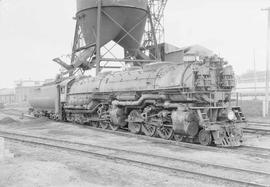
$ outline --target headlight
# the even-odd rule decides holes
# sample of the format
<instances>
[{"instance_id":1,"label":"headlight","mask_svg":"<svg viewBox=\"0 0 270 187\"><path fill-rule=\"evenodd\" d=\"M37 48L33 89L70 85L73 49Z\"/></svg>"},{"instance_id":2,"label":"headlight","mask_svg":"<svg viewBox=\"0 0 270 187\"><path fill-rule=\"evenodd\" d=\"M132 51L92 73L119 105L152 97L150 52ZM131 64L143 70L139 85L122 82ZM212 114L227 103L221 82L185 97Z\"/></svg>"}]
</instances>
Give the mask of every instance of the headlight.
<instances>
[{"instance_id":1,"label":"headlight","mask_svg":"<svg viewBox=\"0 0 270 187\"><path fill-rule=\"evenodd\" d=\"M230 110L230 112L229 110L227 116L230 121L233 121L236 117L234 112Z\"/></svg>"}]
</instances>

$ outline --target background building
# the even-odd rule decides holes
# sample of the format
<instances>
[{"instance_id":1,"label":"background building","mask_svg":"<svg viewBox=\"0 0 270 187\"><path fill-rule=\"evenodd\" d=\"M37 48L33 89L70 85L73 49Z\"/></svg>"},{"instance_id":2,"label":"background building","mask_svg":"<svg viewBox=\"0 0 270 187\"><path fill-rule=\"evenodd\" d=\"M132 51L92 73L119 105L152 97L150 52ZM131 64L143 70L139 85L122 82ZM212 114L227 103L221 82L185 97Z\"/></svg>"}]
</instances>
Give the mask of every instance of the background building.
<instances>
[{"instance_id":1,"label":"background building","mask_svg":"<svg viewBox=\"0 0 270 187\"><path fill-rule=\"evenodd\" d=\"M200 57L213 56L214 54L213 52L205 47L199 45L195 45L179 48L170 44L166 43L162 43L164 44L160 44L161 54L161 58L163 61L180 62L180 63L187 62L191 62L195 61Z\"/></svg>"},{"instance_id":2,"label":"background building","mask_svg":"<svg viewBox=\"0 0 270 187\"><path fill-rule=\"evenodd\" d=\"M266 72L264 71L249 71L237 77L237 81L236 90L239 94L239 104L242 108L244 112L247 116L256 116L254 117L263 116L264 114L264 103L266 87Z\"/></svg>"},{"instance_id":3,"label":"background building","mask_svg":"<svg viewBox=\"0 0 270 187\"><path fill-rule=\"evenodd\" d=\"M266 81L265 83L266 77L266 72L264 71L249 71L237 77L237 81L236 92L242 93L241 94L242 96L249 97L257 97L259 98L264 97L266 88Z\"/></svg>"},{"instance_id":4,"label":"background building","mask_svg":"<svg viewBox=\"0 0 270 187\"><path fill-rule=\"evenodd\" d=\"M21 103L19 104L28 103L29 98L33 90L37 87L41 85L41 82L39 81L25 80L15 81L16 86L15 91L16 99L16 103Z\"/></svg>"},{"instance_id":5,"label":"background building","mask_svg":"<svg viewBox=\"0 0 270 187\"><path fill-rule=\"evenodd\" d=\"M0 89L0 103L7 104L11 104L15 102L15 89Z\"/></svg>"}]
</instances>

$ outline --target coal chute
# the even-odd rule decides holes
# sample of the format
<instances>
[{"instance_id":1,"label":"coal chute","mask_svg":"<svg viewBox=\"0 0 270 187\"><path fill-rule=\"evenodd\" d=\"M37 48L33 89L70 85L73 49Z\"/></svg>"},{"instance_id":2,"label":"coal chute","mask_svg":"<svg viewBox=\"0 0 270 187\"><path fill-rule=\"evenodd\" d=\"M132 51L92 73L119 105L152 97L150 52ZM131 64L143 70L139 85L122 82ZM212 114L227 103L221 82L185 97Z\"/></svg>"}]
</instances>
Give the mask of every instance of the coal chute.
<instances>
[{"instance_id":1,"label":"coal chute","mask_svg":"<svg viewBox=\"0 0 270 187\"><path fill-rule=\"evenodd\" d=\"M117 43L125 49L131 56L135 56L139 49L143 34L147 17L147 0L103 0L101 5L101 9L100 38L100 45L101 47L107 44L108 42L113 41ZM97 35L97 29L98 5L97 0L77 0L77 12L76 16L77 22L73 52L76 54L73 60L73 66L87 68L87 61L91 61L95 56L96 45Z\"/></svg>"}]
</instances>

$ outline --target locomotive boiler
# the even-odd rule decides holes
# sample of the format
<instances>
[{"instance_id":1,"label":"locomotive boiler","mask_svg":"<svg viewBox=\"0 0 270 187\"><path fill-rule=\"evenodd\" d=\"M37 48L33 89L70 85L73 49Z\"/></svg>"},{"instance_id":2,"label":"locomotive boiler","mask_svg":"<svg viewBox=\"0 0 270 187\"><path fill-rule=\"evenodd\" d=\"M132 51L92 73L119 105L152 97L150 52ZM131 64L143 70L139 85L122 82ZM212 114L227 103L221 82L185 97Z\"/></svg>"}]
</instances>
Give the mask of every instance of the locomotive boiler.
<instances>
[{"instance_id":1,"label":"locomotive boiler","mask_svg":"<svg viewBox=\"0 0 270 187\"><path fill-rule=\"evenodd\" d=\"M220 58L215 56L201 61L186 63L179 63L161 62L149 64L142 67L133 67L123 71L102 73L95 77L88 76L84 77L69 78L54 84L54 86L48 85L37 89L35 94L30 101L36 115L46 115L52 118L65 120L82 124L88 124L106 129L118 130L119 128L126 129L135 134L144 134L148 136L156 136L166 139L173 139L190 141L194 142L198 141L203 145L209 145L214 144L222 146L239 146L242 141L242 124L246 122L239 106L232 106L231 99L231 91L235 84L234 74L231 66L229 66ZM50 94L42 98L43 90L48 90L49 88L54 95L55 102L48 106L47 98ZM45 107L39 107L43 102Z\"/></svg>"}]
</instances>

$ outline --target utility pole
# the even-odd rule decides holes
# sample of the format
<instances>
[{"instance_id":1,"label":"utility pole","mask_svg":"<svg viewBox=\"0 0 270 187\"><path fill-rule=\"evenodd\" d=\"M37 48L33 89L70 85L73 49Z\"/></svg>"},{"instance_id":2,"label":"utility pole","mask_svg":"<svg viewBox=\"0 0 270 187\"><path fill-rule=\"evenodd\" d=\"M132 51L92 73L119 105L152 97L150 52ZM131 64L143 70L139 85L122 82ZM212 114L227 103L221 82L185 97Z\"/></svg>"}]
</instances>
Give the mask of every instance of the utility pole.
<instances>
[{"instance_id":1,"label":"utility pole","mask_svg":"<svg viewBox=\"0 0 270 187\"><path fill-rule=\"evenodd\" d=\"M96 74L97 76L100 72L100 68L101 56L101 52L100 50L101 46L100 42L101 36L100 34L101 30L101 24L102 4L102 0L98 0L97 15L97 25L96 42Z\"/></svg>"},{"instance_id":2,"label":"utility pole","mask_svg":"<svg viewBox=\"0 0 270 187\"><path fill-rule=\"evenodd\" d=\"M254 70L254 87L255 95L255 99L257 99L257 80L256 65L256 58L255 49L253 49L253 56Z\"/></svg>"},{"instance_id":3,"label":"utility pole","mask_svg":"<svg viewBox=\"0 0 270 187\"><path fill-rule=\"evenodd\" d=\"M261 10L266 11L267 11L268 15L267 24L268 25L267 30L267 51L266 68L266 82L265 99L265 116L268 116L269 114L269 108L268 110L269 106L269 72L270 56L270 6L269 8L263 9Z\"/></svg>"}]
</instances>

